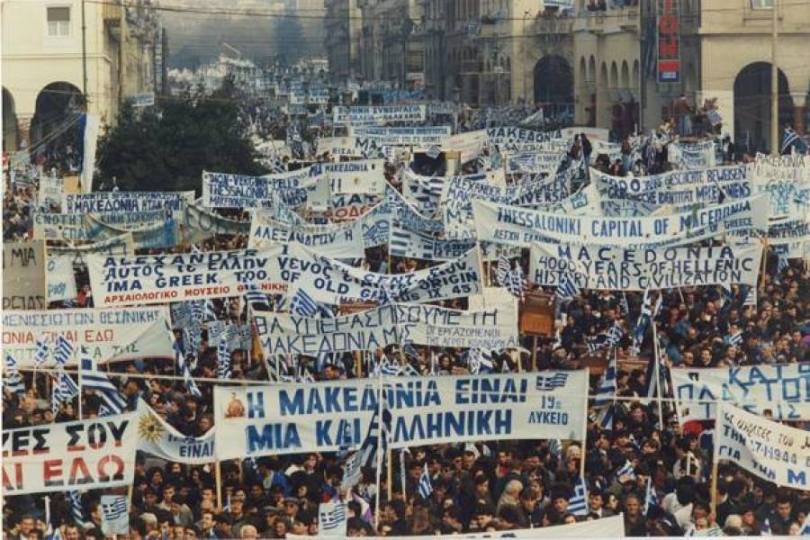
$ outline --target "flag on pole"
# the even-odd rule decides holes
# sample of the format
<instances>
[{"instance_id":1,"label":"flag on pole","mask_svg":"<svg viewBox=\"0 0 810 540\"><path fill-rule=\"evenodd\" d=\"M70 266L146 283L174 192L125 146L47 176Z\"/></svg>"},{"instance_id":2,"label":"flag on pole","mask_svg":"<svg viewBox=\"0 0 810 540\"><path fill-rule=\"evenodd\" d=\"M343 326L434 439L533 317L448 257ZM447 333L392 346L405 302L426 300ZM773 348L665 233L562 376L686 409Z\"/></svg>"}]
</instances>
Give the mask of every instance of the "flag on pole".
<instances>
[{"instance_id":1,"label":"flag on pole","mask_svg":"<svg viewBox=\"0 0 810 540\"><path fill-rule=\"evenodd\" d=\"M48 343L43 340L38 338L36 341L36 350L34 359L36 368L42 367L47 361L50 354L50 349Z\"/></svg>"},{"instance_id":2,"label":"flag on pole","mask_svg":"<svg viewBox=\"0 0 810 540\"><path fill-rule=\"evenodd\" d=\"M54 353L54 359L57 365L63 367L72 356L74 352L74 348L70 341L63 336L57 336Z\"/></svg>"},{"instance_id":3,"label":"flag on pole","mask_svg":"<svg viewBox=\"0 0 810 540\"><path fill-rule=\"evenodd\" d=\"M594 407L603 407L599 414L599 422L602 429L612 430L615 411L613 403L615 397L617 386L617 354L615 350L607 368L600 379L594 399Z\"/></svg>"},{"instance_id":4,"label":"flag on pole","mask_svg":"<svg viewBox=\"0 0 810 540\"><path fill-rule=\"evenodd\" d=\"M198 398L202 396L202 394L192 376L191 371L184 354L179 344L175 340L174 347L176 364L183 377L184 384L191 395Z\"/></svg>"},{"instance_id":5,"label":"flag on pole","mask_svg":"<svg viewBox=\"0 0 810 540\"><path fill-rule=\"evenodd\" d=\"M117 388L109 379L106 374L98 370L94 360L88 353L86 348L82 347L80 363L81 375L80 381L83 389L91 391L95 391L101 400L105 412L111 414L121 414L126 410L127 406L126 400L122 397ZM102 412L100 408L99 413Z\"/></svg>"},{"instance_id":6,"label":"flag on pole","mask_svg":"<svg viewBox=\"0 0 810 540\"><path fill-rule=\"evenodd\" d=\"M25 387L23 379L18 369L16 360L8 353L5 356L5 383L9 390L17 394L25 394Z\"/></svg>"},{"instance_id":7,"label":"flag on pole","mask_svg":"<svg viewBox=\"0 0 810 540\"><path fill-rule=\"evenodd\" d=\"M624 465L623 465L616 471L615 476L617 479L623 477L621 476L625 476L636 479L635 468L629 460L627 460Z\"/></svg>"},{"instance_id":8,"label":"flag on pole","mask_svg":"<svg viewBox=\"0 0 810 540\"><path fill-rule=\"evenodd\" d=\"M574 494L569 498L567 511L576 516L583 516L588 514L587 488L584 479L577 479L574 485Z\"/></svg>"},{"instance_id":9,"label":"flag on pole","mask_svg":"<svg viewBox=\"0 0 810 540\"><path fill-rule=\"evenodd\" d=\"M102 511L102 519L101 526L102 532L108 535L116 535L120 534L125 535L129 533L129 515L127 495L102 495L100 504Z\"/></svg>"},{"instance_id":10,"label":"flag on pole","mask_svg":"<svg viewBox=\"0 0 810 540\"><path fill-rule=\"evenodd\" d=\"M363 455L363 451L358 451L351 454L346 460L343 465L343 477L341 483L341 489L347 489L351 488L359 483L362 477Z\"/></svg>"},{"instance_id":11,"label":"flag on pole","mask_svg":"<svg viewBox=\"0 0 810 540\"><path fill-rule=\"evenodd\" d=\"M425 462L422 473L420 476L418 486L418 491L420 495L423 499L428 499L433 491L433 490L427 462L426 464Z\"/></svg>"},{"instance_id":12,"label":"flag on pole","mask_svg":"<svg viewBox=\"0 0 810 540\"><path fill-rule=\"evenodd\" d=\"M647 480L646 489L644 510L644 514L647 515L651 507L658 506L659 503L657 494L652 481L651 475Z\"/></svg>"},{"instance_id":13,"label":"flag on pole","mask_svg":"<svg viewBox=\"0 0 810 540\"><path fill-rule=\"evenodd\" d=\"M267 304L267 296L261 292L260 287L255 283L249 283L246 287L243 294L248 304L252 305L255 304L263 305Z\"/></svg>"},{"instance_id":14,"label":"flag on pole","mask_svg":"<svg viewBox=\"0 0 810 540\"><path fill-rule=\"evenodd\" d=\"M231 363L232 361L227 340L221 339L217 347L217 377L220 379L228 379L232 378L232 368Z\"/></svg>"},{"instance_id":15,"label":"flag on pole","mask_svg":"<svg viewBox=\"0 0 810 540\"><path fill-rule=\"evenodd\" d=\"M580 294L580 290L574 279L574 274L571 272L564 272L556 289L555 294L558 299L563 300L571 300Z\"/></svg>"},{"instance_id":16,"label":"flag on pole","mask_svg":"<svg viewBox=\"0 0 810 540\"><path fill-rule=\"evenodd\" d=\"M319 524L319 535L329 537L346 537L347 516L345 503L340 502L320 503L318 510Z\"/></svg>"},{"instance_id":17,"label":"flag on pole","mask_svg":"<svg viewBox=\"0 0 810 540\"><path fill-rule=\"evenodd\" d=\"M302 288L297 289L292 298L290 304L290 312L296 315L304 317L315 317L318 312L318 306L314 299Z\"/></svg>"},{"instance_id":18,"label":"flag on pole","mask_svg":"<svg viewBox=\"0 0 810 540\"><path fill-rule=\"evenodd\" d=\"M503 255L501 255L498 260L496 271L496 277L498 284L505 287L511 270L511 263L507 257Z\"/></svg>"},{"instance_id":19,"label":"flag on pole","mask_svg":"<svg viewBox=\"0 0 810 540\"><path fill-rule=\"evenodd\" d=\"M67 498L70 504L73 521L80 527L85 523L83 508L79 492L75 490L69 490L67 493Z\"/></svg>"},{"instance_id":20,"label":"flag on pole","mask_svg":"<svg viewBox=\"0 0 810 540\"><path fill-rule=\"evenodd\" d=\"M60 371L57 376L52 388L52 411L55 416L58 413L63 403L70 401L79 393L79 388L70 376L63 371Z\"/></svg>"}]
</instances>

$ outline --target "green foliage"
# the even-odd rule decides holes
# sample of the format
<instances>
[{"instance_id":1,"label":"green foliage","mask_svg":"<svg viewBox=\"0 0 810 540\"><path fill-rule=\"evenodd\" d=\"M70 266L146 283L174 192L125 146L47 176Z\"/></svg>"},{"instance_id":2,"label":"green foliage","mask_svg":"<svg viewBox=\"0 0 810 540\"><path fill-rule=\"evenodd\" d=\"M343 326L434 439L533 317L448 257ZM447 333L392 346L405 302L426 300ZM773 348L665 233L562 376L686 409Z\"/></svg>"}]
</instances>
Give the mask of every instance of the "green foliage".
<instances>
[{"instance_id":1,"label":"green foliage","mask_svg":"<svg viewBox=\"0 0 810 540\"><path fill-rule=\"evenodd\" d=\"M98 168L102 183L109 189L115 176L119 189L126 191L170 191L195 190L200 195L202 170L258 175L266 172L255 160L255 151L251 142L240 126L238 119L238 107L232 83L226 81L222 88L210 96L201 97L185 96L161 100L158 106L137 112L128 104L123 106L118 125L108 131L99 142Z\"/></svg>"}]
</instances>

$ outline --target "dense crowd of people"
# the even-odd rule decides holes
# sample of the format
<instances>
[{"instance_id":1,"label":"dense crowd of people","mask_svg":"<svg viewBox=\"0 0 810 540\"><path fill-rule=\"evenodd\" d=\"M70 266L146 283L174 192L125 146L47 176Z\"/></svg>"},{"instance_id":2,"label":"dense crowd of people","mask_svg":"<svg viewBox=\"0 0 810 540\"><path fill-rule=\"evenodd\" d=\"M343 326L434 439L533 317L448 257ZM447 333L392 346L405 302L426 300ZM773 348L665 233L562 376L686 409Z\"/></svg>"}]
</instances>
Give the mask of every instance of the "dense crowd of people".
<instances>
[{"instance_id":1,"label":"dense crowd of people","mask_svg":"<svg viewBox=\"0 0 810 540\"><path fill-rule=\"evenodd\" d=\"M665 380L669 367L727 367L807 362L810 331L810 268L796 260L781 266L772 254L765 263L756 305L746 305L746 290L709 287L662 291L662 308L653 321L661 338L663 403L649 397L649 363L654 361L652 337L648 334L635 354L630 333L642 307L641 293L585 291L557 308L558 334L548 338L522 337L520 348L493 355L493 372L580 368L607 364L606 351L590 353L587 344L617 324L626 330L616 347L619 359L612 425L605 425L598 410L590 409L586 445L578 441L531 440L435 445L393 452L378 485L374 468L364 468L359 485L342 490L343 469L338 454L286 455L220 462L222 491L217 493L214 463L199 465L172 463L139 452L130 497L130 538L186 540L198 538L275 538L318 534L318 504L338 499L348 501L348 536L388 536L472 533L548 527L622 515L627 536L797 535L810 509L810 493L779 488L735 466L722 463L718 467L716 512L711 506L711 421L680 423ZM194 396L176 375L175 366L164 360L145 359L115 364L110 375L132 411L141 399L182 434L198 438L213 428L212 384L200 381L201 396ZM5 496L3 508L3 535L14 540L42 538L55 529L66 539L103 538L99 491L85 491L76 506L65 494L37 495ZM3 429L77 420L80 399L83 419L99 415L99 398L88 392L52 412L48 376L24 372L25 394L19 395L3 388ZM5 242L32 238L32 212L36 210L36 179L18 178L3 200L3 238ZM408 350L369 351L369 355L399 357L421 375L469 374L465 350L417 346ZM641 149L643 169L627 158L616 164L592 155L589 140L578 136L568 155L573 160L589 157L598 169L618 175L661 172L666 164L666 142ZM358 377L353 356L346 354L318 370L315 358L303 358L286 373L295 380L330 380ZM233 380L271 380L268 365L246 349L232 352ZM364 265L374 271L402 273L429 266L428 262L387 256L384 248L369 249ZM216 353L203 336L192 376L204 379L217 379ZM219 319L245 324L249 321L237 298L213 301ZM197 246L204 251L237 249L245 245L244 238L220 236ZM82 295L69 305L92 307L92 298L83 269L76 268ZM277 132L276 119L258 110L252 115L262 134ZM587 488L587 510L574 513L569 507L581 481ZM427 465L433 490L427 498L420 495L419 481ZM463 310L467 302L453 299L441 304ZM591 375L591 395L595 395L601 369ZM395 169L387 170L390 185L398 186ZM731 344L727 337L741 331L743 340ZM381 508L374 509L376 490L381 489ZM520 263L528 276L526 252ZM629 139L621 153L631 154ZM793 424L808 430L807 422Z\"/></svg>"}]
</instances>

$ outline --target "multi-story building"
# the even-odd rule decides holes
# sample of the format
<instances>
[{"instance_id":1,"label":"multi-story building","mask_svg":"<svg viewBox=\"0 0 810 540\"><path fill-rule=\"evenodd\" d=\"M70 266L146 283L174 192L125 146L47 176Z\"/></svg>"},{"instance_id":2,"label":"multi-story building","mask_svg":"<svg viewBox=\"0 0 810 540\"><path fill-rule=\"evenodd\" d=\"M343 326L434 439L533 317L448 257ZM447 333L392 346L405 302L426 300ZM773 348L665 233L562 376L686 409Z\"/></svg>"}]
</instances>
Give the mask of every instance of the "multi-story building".
<instances>
[{"instance_id":1,"label":"multi-story building","mask_svg":"<svg viewBox=\"0 0 810 540\"><path fill-rule=\"evenodd\" d=\"M4 2L0 3L2 26L3 120L4 150L10 150L35 145L76 118L75 112L85 110L98 115L101 124L114 124L122 101L133 95L154 91L156 79L155 60L159 50L163 61L162 38L154 11L148 0L127 3L127 7L111 2L87 2L80 0L30 0L25 2Z\"/></svg>"},{"instance_id":2,"label":"multi-story building","mask_svg":"<svg viewBox=\"0 0 810 540\"><path fill-rule=\"evenodd\" d=\"M324 29L325 34L324 44L328 58L330 75L334 81L343 81L357 77L361 73L360 56L362 21L362 13L357 4L363 0L325 0L326 14Z\"/></svg>"},{"instance_id":3,"label":"multi-story building","mask_svg":"<svg viewBox=\"0 0 810 540\"><path fill-rule=\"evenodd\" d=\"M360 53L363 78L368 81L384 80L396 83L400 88L417 89L424 87L425 83L424 64L424 45L423 6L420 0L359 0L363 20Z\"/></svg>"}]
</instances>

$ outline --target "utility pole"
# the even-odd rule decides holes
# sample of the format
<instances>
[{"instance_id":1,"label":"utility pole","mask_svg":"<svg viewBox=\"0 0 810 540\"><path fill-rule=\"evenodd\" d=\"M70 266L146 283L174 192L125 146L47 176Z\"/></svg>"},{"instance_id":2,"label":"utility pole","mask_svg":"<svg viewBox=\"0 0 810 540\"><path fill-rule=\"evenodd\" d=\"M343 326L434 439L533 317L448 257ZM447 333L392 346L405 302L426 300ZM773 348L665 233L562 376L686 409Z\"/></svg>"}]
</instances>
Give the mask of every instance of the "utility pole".
<instances>
[{"instance_id":1,"label":"utility pole","mask_svg":"<svg viewBox=\"0 0 810 540\"><path fill-rule=\"evenodd\" d=\"M83 82L83 86L82 90L84 95L85 105L86 109L88 102L87 83L88 79L87 72L87 62L86 39L86 23L85 4L85 0L82 0L81 5L81 19L82 27L81 25L82 35L82 60Z\"/></svg>"},{"instance_id":2,"label":"utility pole","mask_svg":"<svg viewBox=\"0 0 810 540\"><path fill-rule=\"evenodd\" d=\"M777 0L772 0L772 17L771 40L771 132L771 156L779 156L779 100L778 77L777 52L778 30L778 19Z\"/></svg>"}]
</instances>

